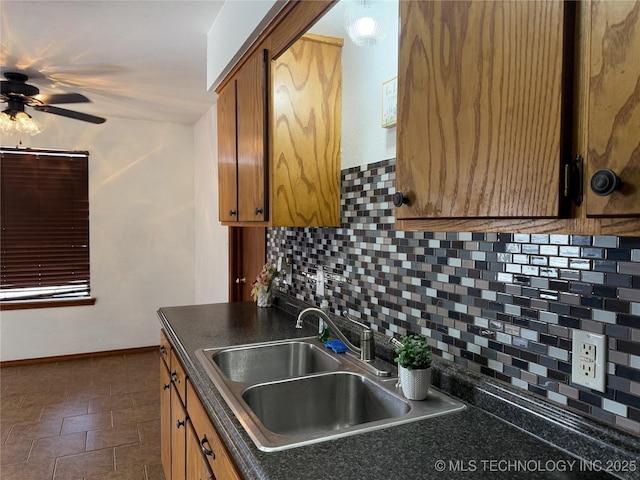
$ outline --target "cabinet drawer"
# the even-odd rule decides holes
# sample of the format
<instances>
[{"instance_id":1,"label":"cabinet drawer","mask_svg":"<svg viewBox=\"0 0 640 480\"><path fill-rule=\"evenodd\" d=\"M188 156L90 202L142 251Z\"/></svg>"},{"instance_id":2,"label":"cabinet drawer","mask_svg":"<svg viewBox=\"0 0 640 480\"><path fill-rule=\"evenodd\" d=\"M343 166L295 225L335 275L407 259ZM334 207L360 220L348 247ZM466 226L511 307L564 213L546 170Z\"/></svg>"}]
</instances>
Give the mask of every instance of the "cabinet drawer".
<instances>
[{"instance_id":1,"label":"cabinet drawer","mask_svg":"<svg viewBox=\"0 0 640 480\"><path fill-rule=\"evenodd\" d=\"M201 446L214 473L216 479L220 480L233 479L242 479L223 443L219 437L217 431L200 401L190 382L187 382L188 398L188 406L189 416L196 432Z\"/></svg>"},{"instance_id":2,"label":"cabinet drawer","mask_svg":"<svg viewBox=\"0 0 640 480\"><path fill-rule=\"evenodd\" d=\"M170 363L170 359L171 345L163 329L160 332L160 345L159 349L161 354L161 356L164 361L167 368L170 369L171 367Z\"/></svg>"},{"instance_id":3,"label":"cabinet drawer","mask_svg":"<svg viewBox=\"0 0 640 480\"><path fill-rule=\"evenodd\" d=\"M182 400L183 404L186 404L186 373L174 351L172 349L170 353L171 361L171 378L177 392Z\"/></svg>"}]
</instances>

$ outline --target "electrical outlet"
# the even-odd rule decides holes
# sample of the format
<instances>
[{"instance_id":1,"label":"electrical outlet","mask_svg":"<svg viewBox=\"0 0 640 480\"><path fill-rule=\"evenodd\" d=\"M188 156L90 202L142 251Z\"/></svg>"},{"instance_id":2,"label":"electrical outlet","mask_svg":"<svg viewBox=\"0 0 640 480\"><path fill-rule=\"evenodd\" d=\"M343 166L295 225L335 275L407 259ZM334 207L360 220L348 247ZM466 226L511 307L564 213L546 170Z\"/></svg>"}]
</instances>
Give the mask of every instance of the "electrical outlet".
<instances>
[{"instance_id":1,"label":"electrical outlet","mask_svg":"<svg viewBox=\"0 0 640 480\"><path fill-rule=\"evenodd\" d=\"M604 335L574 329L572 341L572 382L602 392L606 392L606 336Z\"/></svg>"},{"instance_id":2,"label":"electrical outlet","mask_svg":"<svg viewBox=\"0 0 640 480\"><path fill-rule=\"evenodd\" d=\"M324 297L325 291L325 280L324 271L322 267L317 268L316 281L317 279L316 288L316 295L319 297Z\"/></svg>"}]
</instances>

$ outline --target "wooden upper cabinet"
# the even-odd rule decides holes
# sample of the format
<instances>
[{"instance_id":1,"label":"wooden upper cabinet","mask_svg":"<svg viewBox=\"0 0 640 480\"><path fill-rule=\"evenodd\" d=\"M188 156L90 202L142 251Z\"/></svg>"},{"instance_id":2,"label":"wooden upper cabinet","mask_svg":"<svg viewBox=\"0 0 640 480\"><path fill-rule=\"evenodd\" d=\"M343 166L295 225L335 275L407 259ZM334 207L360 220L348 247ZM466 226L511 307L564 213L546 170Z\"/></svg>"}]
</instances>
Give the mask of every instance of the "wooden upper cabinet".
<instances>
[{"instance_id":1,"label":"wooden upper cabinet","mask_svg":"<svg viewBox=\"0 0 640 480\"><path fill-rule=\"evenodd\" d=\"M265 115L267 102L266 81L266 51L260 49L248 61L239 72L237 79L237 97L238 179L238 221L262 221L266 218L265 187L267 181L266 176L266 148L267 136Z\"/></svg>"},{"instance_id":2,"label":"wooden upper cabinet","mask_svg":"<svg viewBox=\"0 0 640 480\"><path fill-rule=\"evenodd\" d=\"M236 137L236 84L234 80L226 88L219 92L217 103L218 160L218 177L219 219L223 222L237 221L237 160Z\"/></svg>"},{"instance_id":3,"label":"wooden upper cabinet","mask_svg":"<svg viewBox=\"0 0 640 480\"><path fill-rule=\"evenodd\" d=\"M299 40L274 62L272 68L273 88L273 140L272 193L273 201L272 216L274 225L301 226L319 225L324 226L340 226L340 196L342 89L341 51L344 39L308 34Z\"/></svg>"},{"instance_id":4,"label":"wooden upper cabinet","mask_svg":"<svg viewBox=\"0 0 640 480\"><path fill-rule=\"evenodd\" d=\"M588 216L621 216L640 215L640 2L618 1L593 1L589 4L588 21L591 27L588 31L589 72L587 118L588 142L586 160L586 204ZM596 195L590 187L590 182L595 173L603 169L610 169L622 180L621 188L608 195Z\"/></svg>"},{"instance_id":5,"label":"wooden upper cabinet","mask_svg":"<svg viewBox=\"0 0 640 480\"><path fill-rule=\"evenodd\" d=\"M399 50L396 191L405 195L409 203L395 210L397 219L462 218L553 218L561 214L561 180L563 143L562 131L563 109L565 3L558 1L504 1L486 2L416 1L400 1L401 30Z\"/></svg>"},{"instance_id":6,"label":"wooden upper cabinet","mask_svg":"<svg viewBox=\"0 0 640 480\"><path fill-rule=\"evenodd\" d=\"M318 2L293 2L287 6L287 13L271 31L271 35L243 59L218 91L219 219L223 224L246 226L340 226L341 125L342 111L342 76L341 53L343 39L307 34L298 40L299 32L294 28L306 28L331 5L325 0ZM271 56L271 46L276 52Z\"/></svg>"},{"instance_id":7,"label":"wooden upper cabinet","mask_svg":"<svg viewBox=\"0 0 640 480\"><path fill-rule=\"evenodd\" d=\"M266 146L267 142L266 119L267 94L266 89L266 51L260 50L252 55L238 72L234 79L227 84L224 89L220 90L217 104L218 128L219 220L224 223L239 222L260 222L265 220L267 209L265 193L266 177Z\"/></svg>"}]
</instances>

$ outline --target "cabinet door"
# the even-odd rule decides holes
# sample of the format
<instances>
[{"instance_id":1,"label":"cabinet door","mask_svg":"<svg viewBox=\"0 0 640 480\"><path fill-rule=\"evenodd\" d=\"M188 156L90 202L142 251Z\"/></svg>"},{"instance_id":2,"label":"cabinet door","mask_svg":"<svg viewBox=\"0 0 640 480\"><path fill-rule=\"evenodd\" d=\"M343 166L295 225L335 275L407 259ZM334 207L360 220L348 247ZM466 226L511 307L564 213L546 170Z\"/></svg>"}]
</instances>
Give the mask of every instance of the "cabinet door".
<instances>
[{"instance_id":1,"label":"cabinet door","mask_svg":"<svg viewBox=\"0 0 640 480\"><path fill-rule=\"evenodd\" d=\"M187 376L185 371L174 350L172 349L170 353L171 363L171 378L173 386L184 405L186 402L186 382Z\"/></svg>"},{"instance_id":2,"label":"cabinet door","mask_svg":"<svg viewBox=\"0 0 640 480\"><path fill-rule=\"evenodd\" d=\"M307 34L293 45L273 63L273 128L274 132L272 178L272 221L273 225L298 226L340 226L340 195L342 84L341 53L343 40L324 36Z\"/></svg>"},{"instance_id":3,"label":"cabinet door","mask_svg":"<svg viewBox=\"0 0 640 480\"><path fill-rule=\"evenodd\" d=\"M171 450L172 454L171 463L171 480L185 480L186 476L186 428L187 416L183 405L175 388L170 388L171 396Z\"/></svg>"},{"instance_id":4,"label":"cabinet door","mask_svg":"<svg viewBox=\"0 0 640 480\"><path fill-rule=\"evenodd\" d=\"M407 197L409 203L397 209L396 218L557 217L560 213L561 129L563 94L563 44L565 5L560 1L467 1L400 1L401 30L399 51L396 189Z\"/></svg>"},{"instance_id":5,"label":"cabinet door","mask_svg":"<svg viewBox=\"0 0 640 480\"><path fill-rule=\"evenodd\" d=\"M161 358L163 359L166 368L170 369L170 358L171 346L165 332L162 329L160 332L160 346L159 350L161 354Z\"/></svg>"},{"instance_id":6,"label":"cabinet door","mask_svg":"<svg viewBox=\"0 0 640 480\"><path fill-rule=\"evenodd\" d=\"M236 468L231 457L219 436L215 427L212 423L190 382L188 381L189 415L199 439L200 444L207 453L207 460L217 480L240 480L242 477Z\"/></svg>"},{"instance_id":7,"label":"cabinet door","mask_svg":"<svg viewBox=\"0 0 640 480\"><path fill-rule=\"evenodd\" d=\"M259 49L243 66L237 76L237 137L238 187L238 221L262 221L267 218L265 197L266 187L266 141L267 137L265 116L266 112L266 76L265 59L266 51Z\"/></svg>"},{"instance_id":8,"label":"cabinet door","mask_svg":"<svg viewBox=\"0 0 640 480\"><path fill-rule=\"evenodd\" d=\"M588 139L586 190L587 216L617 216L640 215L640 1L593 1L588 4L590 16L589 66ZM595 172L602 169L610 169L622 180L621 188L608 195L596 195L589 186Z\"/></svg>"},{"instance_id":9,"label":"cabinet door","mask_svg":"<svg viewBox=\"0 0 640 480\"><path fill-rule=\"evenodd\" d=\"M203 453L202 452L200 442L191 422L187 422L188 424L187 432L186 449L187 462L186 466L187 470L187 480L209 480L215 478Z\"/></svg>"},{"instance_id":10,"label":"cabinet door","mask_svg":"<svg viewBox=\"0 0 640 480\"><path fill-rule=\"evenodd\" d=\"M219 220L222 222L237 221L237 161L236 138L236 84L233 80L219 93L217 104L218 159L218 187L219 209Z\"/></svg>"},{"instance_id":11,"label":"cabinet door","mask_svg":"<svg viewBox=\"0 0 640 480\"><path fill-rule=\"evenodd\" d=\"M166 480L172 480L171 473L171 392L171 380L169 371L164 361L161 357L160 362L160 413L161 461Z\"/></svg>"}]
</instances>

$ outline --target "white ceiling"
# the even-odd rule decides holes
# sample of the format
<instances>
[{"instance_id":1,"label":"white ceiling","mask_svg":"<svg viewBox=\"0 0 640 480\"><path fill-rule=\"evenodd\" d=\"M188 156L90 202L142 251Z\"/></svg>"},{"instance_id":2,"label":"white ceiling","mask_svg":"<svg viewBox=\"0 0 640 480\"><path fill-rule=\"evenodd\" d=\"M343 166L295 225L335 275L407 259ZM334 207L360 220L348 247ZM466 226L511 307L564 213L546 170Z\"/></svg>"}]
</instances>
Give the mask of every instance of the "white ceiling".
<instances>
[{"instance_id":1,"label":"white ceiling","mask_svg":"<svg viewBox=\"0 0 640 480\"><path fill-rule=\"evenodd\" d=\"M68 104L60 107L105 117L119 117L193 124L212 106L216 95L206 90L206 36L224 1L148 0L117 1L113 0L38 1L26 0L0 0L0 66L3 71L20 71L30 76L28 83L38 86L43 94L78 92L92 100L92 104ZM34 117L48 114L28 109Z\"/></svg>"}]
</instances>

